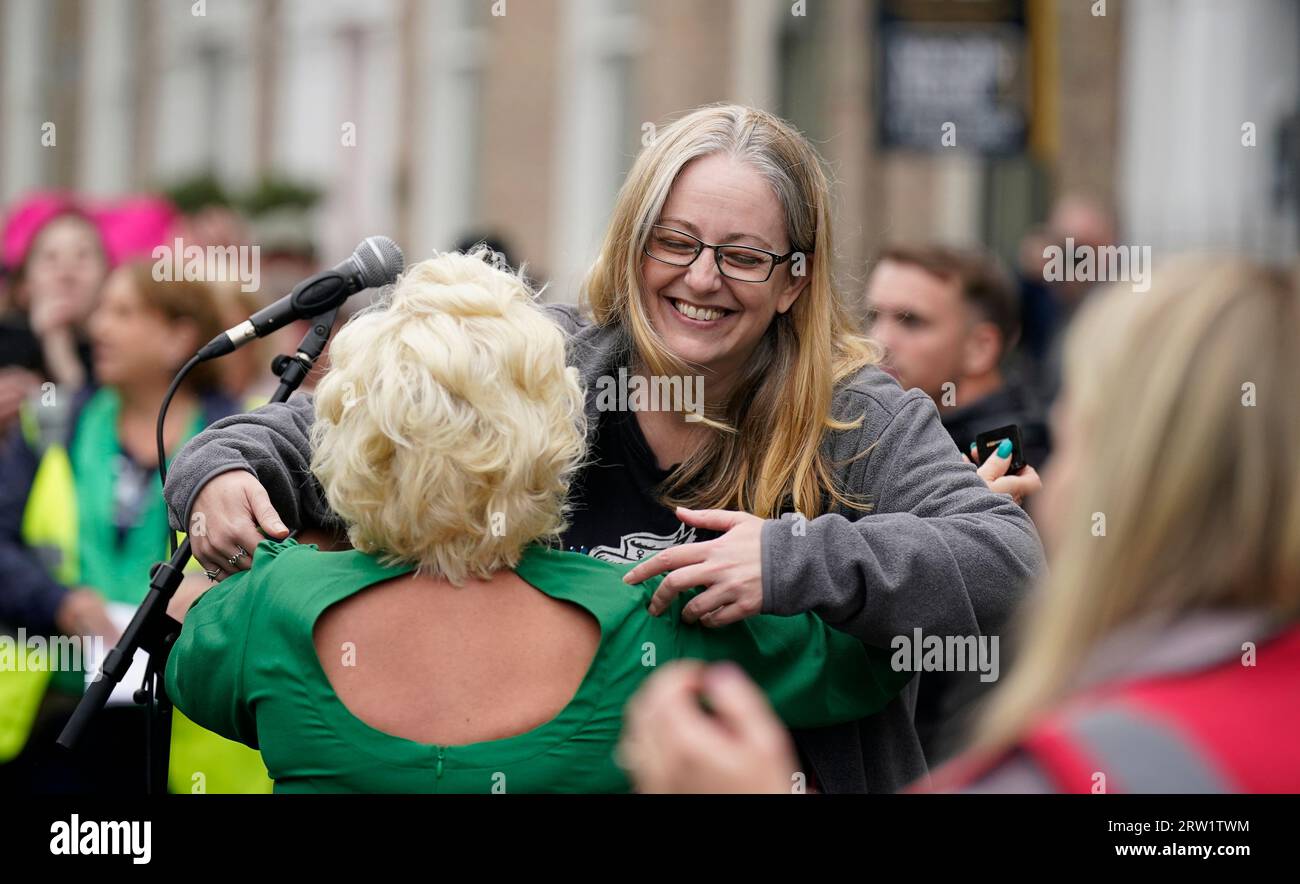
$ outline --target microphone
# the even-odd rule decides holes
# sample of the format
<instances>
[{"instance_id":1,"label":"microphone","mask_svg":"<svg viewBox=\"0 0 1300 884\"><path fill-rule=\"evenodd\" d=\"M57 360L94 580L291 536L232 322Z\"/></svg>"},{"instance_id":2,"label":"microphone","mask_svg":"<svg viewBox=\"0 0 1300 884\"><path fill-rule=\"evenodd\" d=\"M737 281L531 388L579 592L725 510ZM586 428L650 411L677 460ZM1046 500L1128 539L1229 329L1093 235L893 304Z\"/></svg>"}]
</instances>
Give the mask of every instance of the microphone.
<instances>
[{"instance_id":1,"label":"microphone","mask_svg":"<svg viewBox=\"0 0 1300 884\"><path fill-rule=\"evenodd\" d=\"M397 244L387 236L371 236L362 241L351 256L331 269L315 274L297 285L292 292L254 314L247 320L215 337L198 352L199 362L227 355L254 338L267 336L299 319L308 319L326 313L342 304L352 295L364 289L378 287L394 282L404 268L404 256Z\"/></svg>"}]
</instances>

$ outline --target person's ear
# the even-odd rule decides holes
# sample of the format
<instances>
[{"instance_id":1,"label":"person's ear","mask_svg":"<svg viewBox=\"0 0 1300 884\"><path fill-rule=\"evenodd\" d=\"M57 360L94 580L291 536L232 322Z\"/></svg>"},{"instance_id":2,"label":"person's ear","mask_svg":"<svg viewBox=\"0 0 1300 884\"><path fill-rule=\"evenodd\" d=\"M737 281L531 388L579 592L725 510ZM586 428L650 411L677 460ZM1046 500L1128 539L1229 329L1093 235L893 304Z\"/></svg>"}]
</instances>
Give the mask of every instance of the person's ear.
<instances>
[{"instance_id":1,"label":"person's ear","mask_svg":"<svg viewBox=\"0 0 1300 884\"><path fill-rule=\"evenodd\" d=\"M776 307L778 314L786 314L811 282L811 269L805 255L801 261L797 255L795 260L799 260L798 269L802 272L795 274L796 265L792 261L787 272L789 274L787 283L778 295Z\"/></svg>"},{"instance_id":2,"label":"person's ear","mask_svg":"<svg viewBox=\"0 0 1300 884\"><path fill-rule=\"evenodd\" d=\"M1000 362L1002 346L1002 336L996 325L988 321L979 321L972 326L965 339L963 350L963 365L964 373L969 376L977 376L987 374L997 369Z\"/></svg>"}]
</instances>

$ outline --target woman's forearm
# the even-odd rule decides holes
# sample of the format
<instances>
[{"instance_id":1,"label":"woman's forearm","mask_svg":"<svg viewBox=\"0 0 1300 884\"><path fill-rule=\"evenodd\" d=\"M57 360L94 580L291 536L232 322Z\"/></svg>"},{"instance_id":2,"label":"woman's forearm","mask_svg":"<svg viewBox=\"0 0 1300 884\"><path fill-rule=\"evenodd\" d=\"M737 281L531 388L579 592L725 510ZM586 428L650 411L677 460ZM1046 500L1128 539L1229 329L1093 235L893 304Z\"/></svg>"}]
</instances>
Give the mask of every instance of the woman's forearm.
<instances>
[{"instance_id":1,"label":"woman's forearm","mask_svg":"<svg viewBox=\"0 0 1300 884\"><path fill-rule=\"evenodd\" d=\"M1005 511L926 519L912 514L883 514L852 521L833 514L806 523L801 534L792 537L788 522L773 521L764 526L763 547L764 612L785 615L809 611L872 646L888 648L897 635L911 635L915 628L932 635L979 635L1001 628L1043 564L1042 548L1027 515L1007 499Z\"/></svg>"},{"instance_id":2,"label":"woman's forearm","mask_svg":"<svg viewBox=\"0 0 1300 884\"><path fill-rule=\"evenodd\" d=\"M269 404L250 413L237 415L216 422L192 439L177 456L169 471L164 493L172 525L179 530L187 530L193 500L201 486L215 476L233 469L243 469L254 474L265 489L276 510L289 525L330 524L334 519L319 486L310 475L310 428L315 416L311 397L301 393L287 402Z\"/></svg>"}]
</instances>

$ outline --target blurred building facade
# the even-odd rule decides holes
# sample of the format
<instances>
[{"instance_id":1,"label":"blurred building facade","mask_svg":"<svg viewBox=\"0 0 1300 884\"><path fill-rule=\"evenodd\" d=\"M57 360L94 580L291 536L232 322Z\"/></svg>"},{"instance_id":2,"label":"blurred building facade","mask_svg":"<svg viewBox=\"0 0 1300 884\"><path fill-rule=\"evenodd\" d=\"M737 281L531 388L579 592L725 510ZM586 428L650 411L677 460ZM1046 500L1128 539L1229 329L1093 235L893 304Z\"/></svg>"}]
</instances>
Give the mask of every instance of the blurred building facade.
<instances>
[{"instance_id":1,"label":"blurred building facade","mask_svg":"<svg viewBox=\"0 0 1300 884\"><path fill-rule=\"evenodd\" d=\"M35 187L69 187L108 197L207 171L238 189L268 174L295 177L327 191L316 220L321 255L332 263L367 233L391 233L417 259L474 231L493 231L554 284L550 298L570 300L595 250L619 185L649 127L709 101L739 101L766 107L794 121L816 142L834 171L840 270L861 279L868 256L888 241L926 239L992 246L1009 257L1025 227L1041 219L1054 195L1082 192L1115 209L1124 241L1164 249L1214 247L1279 258L1297 252L1296 120L1300 97L1300 7L1292 0L801 0L92 0L0 0L0 198L8 201ZM954 145L890 145L880 136L885 62L883 24L892 17L936 22L952 31L1014 21L1013 78L1024 87L1025 133L1019 148L990 154L967 150L959 127ZM56 144L42 144L43 125L55 123Z\"/></svg>"}]
</instances>

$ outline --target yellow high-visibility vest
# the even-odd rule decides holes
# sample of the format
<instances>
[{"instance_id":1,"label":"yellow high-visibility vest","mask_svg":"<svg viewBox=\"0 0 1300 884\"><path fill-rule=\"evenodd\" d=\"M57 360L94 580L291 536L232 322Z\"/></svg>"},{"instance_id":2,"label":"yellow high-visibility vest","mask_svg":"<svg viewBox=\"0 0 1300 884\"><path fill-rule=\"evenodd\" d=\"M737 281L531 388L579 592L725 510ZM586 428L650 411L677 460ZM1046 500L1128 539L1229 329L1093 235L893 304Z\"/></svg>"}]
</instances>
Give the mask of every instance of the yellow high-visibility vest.
<instances>
[{"instance_id":1,"label":"yellow high-visibility vest","mask_svg":"<svg viewBox=\"0 0 1300 884\"><path fill-rule=\"evenodd\" d=\"M24 438L40 459L21 519L22 541L39 556L53 577L65 586L76 586L80 576L78 556L78 502L71 460L64 444L42 440L35 417L25 403L20 417ZM173 712L168 786L174 793L268 793L274 787L258 752L200 727L174 708ZM14 667L0 665L0 764L16 757L27 743L42 700L53 678L40 654L23 647L14 650L25 658ZM192 559L186 573L198 573L202 568Z\"/></svg>"}]
</instances>

